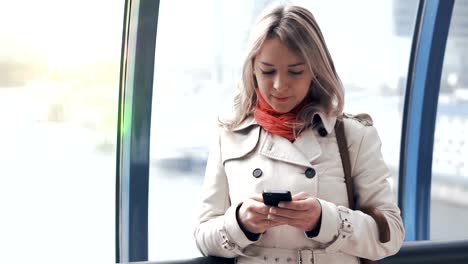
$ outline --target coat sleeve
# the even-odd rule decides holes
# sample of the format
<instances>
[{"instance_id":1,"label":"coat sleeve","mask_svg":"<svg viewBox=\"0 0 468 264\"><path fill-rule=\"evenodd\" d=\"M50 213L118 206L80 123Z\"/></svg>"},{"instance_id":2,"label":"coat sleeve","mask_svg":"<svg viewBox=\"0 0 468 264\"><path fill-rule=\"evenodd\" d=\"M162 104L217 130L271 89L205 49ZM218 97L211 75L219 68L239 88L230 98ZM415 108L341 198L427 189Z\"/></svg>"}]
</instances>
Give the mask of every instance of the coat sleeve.
<instances>
[{"instance_id":1,"label":"coat sleeve","mask_svg":"<svg viewBox=\"0 0 468 264\"><path fill-rule=\"evenodd\" d=\"M255 242L249 240L241 229L236 218L236 210L239 204L231 205L229 194L229 187L221 155L221 143L220 136L223 130L220 128L215 142L212 143L206 169L203 187L201 207L197 226L194 233L196 244L201 253L205 256L216 256L228 258L235 257L239 255L243 255L242 250L247 246Z\"/></svg>"},{"instance_id":2,"label":"coat sleeve","mask_svg":"<svg viewBox=\"0 0 468 264\"><path fill-rule=\"evenodd\" d=\"M377 260L397 253L402 245L404 237L404 229L398 206L394 203L389 182L390 172L382 158L381 149L381 142L376 130L373 126L364 126L355 120L345 123L347 130L348 145L352 167L352 174L356 198L357 208L374 207L381 211L389 224L390 234L390 240L384 243L380 242L377 224L372 217L358 210L351 210L342 206L338 206L330 202L318 199L322 206L322 227L315 240L325 244L326 251L331 252L340 251L352 255L372 260Z\"/></svg>"}]
</instances>

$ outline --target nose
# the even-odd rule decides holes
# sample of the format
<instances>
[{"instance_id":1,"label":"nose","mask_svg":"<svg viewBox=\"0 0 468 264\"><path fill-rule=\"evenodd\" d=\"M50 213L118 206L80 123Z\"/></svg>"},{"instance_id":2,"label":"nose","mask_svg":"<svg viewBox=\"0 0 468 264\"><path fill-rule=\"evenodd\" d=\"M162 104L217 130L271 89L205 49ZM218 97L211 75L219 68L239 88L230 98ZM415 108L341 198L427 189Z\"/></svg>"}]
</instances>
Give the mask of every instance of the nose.
<instances>
[{"instance_id":1,"label":"nose","mask_svg":"<svg viewBox=\"0 0 468 264\"><path fill-rule=\"evenodd\" d=\"M286 76L282 74L277 74L274 79L273 86L274 89L279 90L284 89L288 87L288 81L287 76Z\"/></svg>"}]
</instances>

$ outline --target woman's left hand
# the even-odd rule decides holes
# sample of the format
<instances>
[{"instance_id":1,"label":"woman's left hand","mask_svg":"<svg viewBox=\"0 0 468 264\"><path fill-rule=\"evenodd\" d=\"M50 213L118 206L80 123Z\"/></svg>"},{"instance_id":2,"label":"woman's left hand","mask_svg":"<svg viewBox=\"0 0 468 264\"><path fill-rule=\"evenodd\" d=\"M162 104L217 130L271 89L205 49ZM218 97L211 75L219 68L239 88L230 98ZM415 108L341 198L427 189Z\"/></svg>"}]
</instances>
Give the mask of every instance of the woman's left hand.
<instances>
[{"instance_id":1,"label":"woman's left hand","mask_svg":"<svg viewBox=\"0 0 468 264\"><path fill-rule=\"evenodd\" d=\"M291 202L281 202L278 207L272 207L269 212L268 218L276 222L281 222L285 224L293 226L305 231L309 231L315 228L320 217L321 213L321 207L320 203L316 198L312 197L305 192L301 192L293 196Z\"/></svg>"}]
</instances>

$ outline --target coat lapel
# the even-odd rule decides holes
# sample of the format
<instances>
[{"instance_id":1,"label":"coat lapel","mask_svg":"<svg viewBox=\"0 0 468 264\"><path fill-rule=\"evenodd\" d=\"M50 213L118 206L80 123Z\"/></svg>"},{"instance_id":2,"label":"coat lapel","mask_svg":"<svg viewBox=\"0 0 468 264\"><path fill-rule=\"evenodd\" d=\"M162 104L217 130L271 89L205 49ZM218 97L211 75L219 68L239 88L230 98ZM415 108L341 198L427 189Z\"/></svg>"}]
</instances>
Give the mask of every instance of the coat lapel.
<instances>
[{"instance_id":1,"label":"coat lapel","mask_svg":"<svg viewBox=\"0 0 468 264\"><path fill-rule=\"evenodd\" d=\"M313 129L309 128L304 131L301 134L295 141L293 144L303 154L309 163L309 164L320 156L322 152L321 147L318 141Z\"/></svg>"},{"instance_id":2,"label":"coat lapel","mask_svg":"<svg viewBox=\"0 0 468 264\"><path fill-rule=\"evenodd\" d=\"M312 162L319 157L322 153L321 147L314 132L314 129L310 128L302 132L296 140L292 143L285 138L263 131L262 134L259 153L272 159L275 159L281 161L306 167L310 167ZM328 117L322 113L318 113L322 121L322 123L328 133L332 133L334 125L336 121L336 117ZM241 130L253 125L258 125L253 117L250 117L243 122L236 130Z\"/></svg>"},{"instance_id":3,"label":"coat lapel","mask_svg":"<svg viewBox=\"0 0 468 264\"><path fill-rule=\"evenodd\" d=\"M260 146L260 154L269 157L269 158L289 163L306 167L310 167L311 163L310 162L318 157L321 153L320 147L311 129L308 129L293 143L282 137L274 135L270 133L266 133L266 135Z\"/></svg>"}]
</instances>

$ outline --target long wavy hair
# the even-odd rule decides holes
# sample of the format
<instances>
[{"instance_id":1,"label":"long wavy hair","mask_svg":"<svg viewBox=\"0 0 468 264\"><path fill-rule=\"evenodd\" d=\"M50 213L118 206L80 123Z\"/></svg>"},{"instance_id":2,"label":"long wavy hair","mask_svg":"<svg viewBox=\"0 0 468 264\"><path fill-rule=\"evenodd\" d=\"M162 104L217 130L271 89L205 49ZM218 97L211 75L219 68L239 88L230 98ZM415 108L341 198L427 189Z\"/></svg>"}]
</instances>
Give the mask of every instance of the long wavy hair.
<instances>
[{"instance_id":1,"label":"long wavy hair","mask_svg":"<svg viewBox=\"0 0 468 264\"><path fill-rule=\"evenodd\" d=\"M265 40L273 38L277 38L293 52L303 59L314 77L305 99L306 104L297 116L297 121L292 125L296 134L312 124L312 119L315 113L321 112L329 116L337 116L343 111L344 93L342 85L320 29L312 13L303 7L282 4L270 7L263 11L257 20L255 26L251 32L243 65L241 79L238 85L238 93L234 99L234 115L232 119L221 121L222 125L231 131L249 116L253 114L257 101L255 90L257 84L253 70L253 63Z\"/></svg>"}]
</instances>

